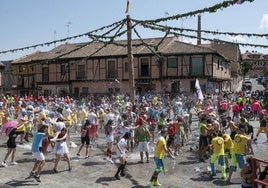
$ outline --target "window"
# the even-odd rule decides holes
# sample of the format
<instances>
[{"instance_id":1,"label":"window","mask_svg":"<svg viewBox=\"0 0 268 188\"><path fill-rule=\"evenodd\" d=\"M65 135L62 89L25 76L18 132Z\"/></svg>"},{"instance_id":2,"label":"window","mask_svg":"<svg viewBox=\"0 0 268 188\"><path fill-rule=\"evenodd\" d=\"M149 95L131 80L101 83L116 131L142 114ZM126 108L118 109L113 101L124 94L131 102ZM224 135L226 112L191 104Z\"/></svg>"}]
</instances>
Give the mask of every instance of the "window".
<instances>
[{"instance_id":1,"label":"window","mask_svg":"<svg viewBox=\"0 0 268 188\"><path fill-rule=\"evenodd\" d=\"M86 67L83 63L83 65L77 65L77 79L85 79L86 77Z\"/></svg>"},{"instance_id":2,"label":"window","mask_svg":"<svg viewBox=\"0 0 268 188\"><path fill-rule=\"evenodd\" d=\"M128 62L124 62L124 72L129 72L129 63Z\"/></svg>"},{"instance_id":3,"label":"window","mask_svg":"<svg viewBox=\"0 0 268 188\"><path fill-rule=\"evenodd\" d=\"M43 67L42 70L42 81L44 82L48 82L49 80L49 68L47 67Z\"/></svg>"},{"instance_id":4,"label":"window","mask_svg":"<svg viewBox=\"0 0 268 188\"><path fill-rule=\"evenodd\" d=\"M88 94L88 87L82 87L82 93L84 94Z\"/></svg>"},{"instance_id":5,"label":"window","mask_svg":"<svg viewBox=\"0 0 268 188\"><path fill-rule=\"evenodd\" d=\"M77 97L79 96L79 88L75 87L74 90L74 96Z\"/></svg>"},{"instance_id":6,"label":"window","mask_svg":"<svg viewBox=\"0 0 268 188\"><path fill-rule=\"evenodd\" d=\"M191 57L191 76L203 76L204 74L204 64L203 57Z\"/></svg>"},{"instance_id":7,"label":"window","mask_svg":"<svg viewBox=\"0 0 268 188\"><path fill-rule=\"evenodd\" d=\"M19 66L19 72L23 72L25 68L23 66Z\"/></svg>"},{"instance_id":8,"label":"window","mask_svg":"<svg viewBox=\"0 0 268 188\"><path fill-rule=\"evenodd\" d=\"M68 64L61 64L61 68L60 69L62 77L63 76L67 74L68 72L68 68L69 70Z\"/></svg>"},{"instance_id":9,"label":"window","mask_svg":"<svg viewBox=\"0 0 268 188\"><path fill-rule=\"evenodd\" d=\"M20 75L17 77L17 86L19 87L23 87L24 85L24 77Z\"/></svg>"},{"instance_id":10,"label":"window","mask_svg":"<svg viewBox=\"0 0 268 188\"><path fill-rule=\"evenodd\" d=\"M107 60L107 78L116 78L117 77L116 70L116 61L114 60Z\"/></svg>"},{"instance_id":11,"label":"window","mask_svg":"<svg viewBox=\"0 0 268 188\"><path fill-rule=\"evenodd\" d=\"M168 68L177 68L178 64L178 61L176 57L168 57L168 59L167 64Z\"/></svg>"},{"instance_id":12,"label":"window","mask_svg":"<svg viewBox=\"0 0 268 188\"><path fill-rule=\"evenodd\" d=\"M52 90L44 89L44 96L50 96L52 94Z\"/></svg>"},{"instance_id":13,"label":"window","mask_svg":"<svg viewBox=\"0 0 268 188\"><path fill-rule=\"evenodd\" d=\"M139 67L139 71L140 75L138 75L142 77L146 77L150 76L150 67L149 58L141 58L140 61Z\"/></svg>"}]
</instances>

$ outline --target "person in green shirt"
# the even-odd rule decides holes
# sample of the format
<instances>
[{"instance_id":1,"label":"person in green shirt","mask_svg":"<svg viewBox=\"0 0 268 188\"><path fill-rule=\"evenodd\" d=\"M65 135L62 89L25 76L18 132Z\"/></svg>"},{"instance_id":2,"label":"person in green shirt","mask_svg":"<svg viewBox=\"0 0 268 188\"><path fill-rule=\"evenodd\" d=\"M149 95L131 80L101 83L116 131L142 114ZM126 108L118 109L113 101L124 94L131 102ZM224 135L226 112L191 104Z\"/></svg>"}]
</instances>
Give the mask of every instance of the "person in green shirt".
<instances>
[{"instance_id":1,"label":"person in green shirt","mask_svg":"<svg viewBox=\"0 0 268 188\"><path fill-rule=\"evenodd\" d=\"M149 163L149 146L150 136L151 136L149 131L147 127L145 125L145 121L141 121L139 127L135 129L135 139L138 143L138 149L140 153L140 159L139 163L143 163L144 153L145 151L146 159L147 159L146 162Z\"/></svg>"}]
</instances>

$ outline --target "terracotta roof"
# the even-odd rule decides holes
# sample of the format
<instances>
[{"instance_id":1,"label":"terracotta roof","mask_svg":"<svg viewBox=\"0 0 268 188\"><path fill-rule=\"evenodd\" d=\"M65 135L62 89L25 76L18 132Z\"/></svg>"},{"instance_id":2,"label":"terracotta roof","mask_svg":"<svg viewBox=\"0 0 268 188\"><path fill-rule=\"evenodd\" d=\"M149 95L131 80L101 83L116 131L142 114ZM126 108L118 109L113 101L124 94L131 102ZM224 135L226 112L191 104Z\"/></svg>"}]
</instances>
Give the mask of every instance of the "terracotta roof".
<instances>
[{"instance_id":1,"label":"terracotta roof","mask_svg":"<svg viewBox=\"0 0 268 188\"><path fill-rule=\"evenodd\" d=\"M96 42L91 43L84 47L78 50L68 54L61 57L64 58L79 58L88 57L117 56L127 56L127 45L126 47L127 41L122 39L121 41L117 41L117 43L126 45L124 46L120 46L113 44L109 44L103 48L104 43ZM215 53L217 51L206 48L186 43L178 41L175 37L166 37L158 47L158 52L164 54L175 54L204 53ZM133 55L142 54L152 54L152 52L149 48L144 45L139 45L142 41L138 39L132 39L132 51ZM144 43L156 46L161 42L162 38L150 38L142 40ZM152 46L151 48L153 51L154 49Z\"/></svg>"},{"instance_id":2,"label":"terracotta roof","mask_svg":"<svg viewBox=\"0 0 268 188\"><path fill-rule=\"evenodd\" d=\"M105 44L101 42L76 43L72 44L66 43L59 46L47 52L41 52L39 51L29 55L20 58L13 61L12 64L25 63L33 61L39 61L52 59L59 58L63 59L68 58L83 58L87 57L122 56L127 56L127 40L120 40L115 42L119 44L123 44L126 46L121 46L113 44L109 44L103 47ZM176 37L166 37L162 42L162 38L153 38L143 39L144 43L156 46L158 45L158 52L165 55L170 54L189 54L212 53L216 53L218 54L216 50L205 47L195 45L179 41ZM144 45L139 45L143 43L140 39L132 39L132 51L133 55L142 54L152 54L152 51ZM152 47L150 48L153 50L155 49Z\"/></svg>"},{"instance_id":3,"label":"terracotta roof","mask_svg":"<svg viewBox=\"0 0 268 188\"><path fill-rule=\"evenodd\" d=\"M24 56L20 58L16 59L11 62L11 64L16 64L27 63L32 61L36 61L41 59L41 57L45 56L46 52L42 52L38 51L36 52L35 52L29 55Z\"/></svg>"},{"instance_id":4,"label":"terracotta roof","mask_svg":"<svg viewBox=\"0 0 268 188\"><path fill-rule=\"evenodd\" d=\"M268 55L266 54L267 55L260 53L259 53L256 51L251 51L253 52L247 51L246 52L242 54L242 59L245 60L268 60Z\"/></svg>"}]
</instances>

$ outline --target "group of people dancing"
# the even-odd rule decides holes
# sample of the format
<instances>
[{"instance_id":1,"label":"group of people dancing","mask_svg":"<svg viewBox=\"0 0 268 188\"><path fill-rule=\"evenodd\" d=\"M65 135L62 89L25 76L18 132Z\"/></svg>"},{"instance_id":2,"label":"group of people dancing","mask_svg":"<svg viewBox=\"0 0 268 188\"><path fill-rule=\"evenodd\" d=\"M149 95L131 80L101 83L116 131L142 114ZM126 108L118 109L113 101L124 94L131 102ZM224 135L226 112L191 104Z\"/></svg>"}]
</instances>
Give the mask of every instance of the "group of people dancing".
<instances>
[{"instance_id":1,"label":"group of people dancing","mask_svg":"<svg viewBox=\"0 0 268 188\"><path fill-rule=\"evenodd\" d=\"M159 172L165 172L164 160L167 153L174 160L190 139L192 130L196 128L200 135L198 147L200 162L205 162L209 159L211 170L211 176L216 176L216 160L221 165L221 177L229 182L237 165L242 173L246 164L245 155L254 154L252 141L256 141L260 133L265 132L268 140L267 114L260 94L255 93L249 100L240 93L233 94L219 94L209 95L203 100L187 96L178 96L171 99L169 95L159 96L155 95L141 96L133 102L126 96L101 97L98 101L92 97L87 100L75 101L68 97L64 98L41 98L37 102L28 97L14 99L7 97L0 102L1 132L8 134L7 146L8 150L2 162L3 168L8 166L7 160L11 154L11 165L16 165L15 157L16 151L16 138L20 136L19 144L32 141L32 152L36 161L30 173L37 181L41 182L40 175L45 162L45 157L50 146L55 156L53 172L59 174L58 165L60 160L63 155L68 165L67 170L72 172L72 167L67 143L72 143L69 133L80 134L80 141L76 156L87 159L90 155L90 149L99 137L100 134L104 135L107 149L105 155L108 162L115 163L115 155L120 161L114 175L115 181L126 175L125 170L128 158L128 152L139 151L140 159L137 163L150 163L149 145L154 146L154 161L156 166L148 185L152 187L161 185L158 179ZM260 121L260 127L255 136L249 120L256 120ZM253 118L249 119L243 112L248 106L252 107ZM192 127L193 115L195 111L198 118L198 127ZM223 114L227 116L222 122L220 118ZM15 127L9 124L15 120Z\"/></svg>"},{"instance_id":2,"label":"group of people dancing","mask_svg":"<svg viewBox=\"0 0 268 188\"><path fill-rule=\"evenodd\" d=\"M211 177L216 176L216 172L217 161L221 169L221 178L230 183L231 181L232 175L238 168L240 173L242 187L253 187L253 177L257 177L257 172L252 169L249 170L248 165L248 161L252 162L252 156L254 156L254 150L251 142L256 142L259 134L263 132L266 136L268 141L267 106L260 93L255 92L250 94L241 92L235 95L231 94L232 95L219 96L213 100L209 95L202 103L199 99L196 108L199 119L198 130L200 135L199 142L199 154L201 162L209 161L211 170ZM251 121L257 121L260 127L255 135L254 133L254 128L251 123ZM246 110L253 114L251 116L247 116ZM212 101L217 102L215 105Z\"/></svg>"}]
</instances>

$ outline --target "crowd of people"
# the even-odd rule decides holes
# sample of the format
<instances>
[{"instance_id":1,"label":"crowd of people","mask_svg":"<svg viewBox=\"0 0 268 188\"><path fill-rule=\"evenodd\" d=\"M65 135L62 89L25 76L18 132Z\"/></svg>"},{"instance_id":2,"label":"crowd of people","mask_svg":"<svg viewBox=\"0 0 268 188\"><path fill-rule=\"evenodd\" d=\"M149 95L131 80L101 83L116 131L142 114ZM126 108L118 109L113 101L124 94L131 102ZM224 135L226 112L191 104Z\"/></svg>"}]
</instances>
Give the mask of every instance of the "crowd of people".
<instances>
[{"instance_id":1,"label":"crowd of people","mask_svg":"<svg viewBox=\"0 0 268 188\"><path fill-rule=\"evenodd\" d=\"M66 97L2 96L0 100L0 117L1 133L8 135L7 146L7 151L1 166L8 167L7 160L11 154L11 165L16 165L16 143L21 144L32 141L32 152L36 161L30 174L36 181L41 182L40 175L45 162L45 157L49 147L53 147L52 151L55 155L53 173L58 173L57 167L62 155L65 157L68 167L68 171L73 171L67 142L71 142L70 131L81 135L81 142L76 155L81 158L82 151L85 146L85 159L89 158L90 144L96 142L99 134L104 134L107 145L106 158L108 162L113 163L116 155L119 159L120 163L114 176L115 180L120 180L120 176L125 176L125 168L127 164L127 152L135 152L135 147L140 155L139 163L150 163L149 150L149 144L154 145L154 160L156 167L148 185L152 187L161 185L158 179L158 175L162 170L165 174L164 157L168 154L171 158L175 159L190 139L192 130L196 128L200 134L199 141L196 145L198 149L200 162L209 162L211 169L211 177L216 176L217 161L221 168L221 177L231 183L232 174L239 168L243 187L251 187L252 179L244 177L245 169L248 165L244 157L255 154L251 142L256 142L259 135L264 132L268 138L268 107L268 93L257 91L253 92L226 92L207 95L202 100L195 95L181 95L173 97L167 94L163 95L150 94L136 97L134 102L127 95L117 95L97 97L91 96L76 101L70 97ZM255 135L250 120L258 121L260 126ZM198 126L193 128L193 114L198 118ZM19 141L15 140L19 136Z\"/></svg>"}]
</instances>

